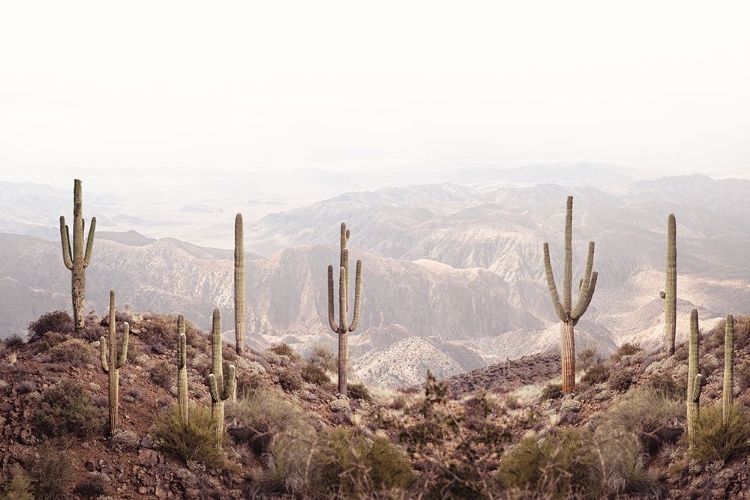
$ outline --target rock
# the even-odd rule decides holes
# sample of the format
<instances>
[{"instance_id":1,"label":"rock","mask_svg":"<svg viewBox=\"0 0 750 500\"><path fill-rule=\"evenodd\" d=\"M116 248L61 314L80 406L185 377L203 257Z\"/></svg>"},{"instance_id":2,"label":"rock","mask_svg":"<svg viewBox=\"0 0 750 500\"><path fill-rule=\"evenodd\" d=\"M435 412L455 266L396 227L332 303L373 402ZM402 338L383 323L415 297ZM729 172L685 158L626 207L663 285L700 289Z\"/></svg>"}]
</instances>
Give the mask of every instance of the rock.
<instances>
[{"instance_id":1,"label":"rock","mask_svg":"<svg viewBox=\"0 0 750 500\"><path fill-rule=\"evenodd\" d=\"M141 441L140 446L144 448L151 449L153 449L154 445L152 441L150 439L148 435L146 435Z\"/></svg>"},{"instance_id":2,"label":"rock","mask_svg":"<svg viewBox=\"0 0 750 500\"><path fill-rule=\"evenodd\" d=\"M87 460L85 464L85 469L89 472L91 472L95 471L96 467L92 460Z\"/></svg>"}]
</instances>

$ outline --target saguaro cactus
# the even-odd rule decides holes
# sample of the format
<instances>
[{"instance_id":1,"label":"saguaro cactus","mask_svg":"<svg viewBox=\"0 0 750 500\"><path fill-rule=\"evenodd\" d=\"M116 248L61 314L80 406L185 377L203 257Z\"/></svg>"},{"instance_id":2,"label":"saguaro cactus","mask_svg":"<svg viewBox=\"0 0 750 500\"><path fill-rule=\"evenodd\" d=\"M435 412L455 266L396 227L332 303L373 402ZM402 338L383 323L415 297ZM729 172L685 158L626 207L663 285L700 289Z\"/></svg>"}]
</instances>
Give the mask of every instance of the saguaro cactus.
<instances>
[{"instance_id":1,"label":"saguaro cactus","mask_svg":"<svg viewBox=\"0 0 750 500\"><path fill-rule=\"evenodd\" d=\"M222 351L221 320L219 308L213 310L212 337L212 371L208 376L207 384L209 388L212 401L212 416L215 426L217 443L221 442L224 432L224 402L232 396L236 382L235 377L235 366L230 364L228 380L224 381L222 361L223 361Z\"/></svg>"},{"instance_id":2,"label":"saguaro cactus","mask_svg":"<svg viewBox=\"0 0 750 500\"><path fill-rule=\"evenodd\" d=\"M734 321L732 315L728 315L726 319L724 352L725 356L724 376L723 383L722 416L723 427L727 425L732 406L733 398L733 325Z\"/></svg>"},{"instance_id":3,"label":"saguaro cactus","mask_svg":"<svg viewBox=\"0 0 750 500\"><path fill-rule=\"evenodd\" d=\"M109 326L109 347L105 337L101 337L100 342L100 353L102 370L108 375L109 401L109 428L110 436L114 435L116 430L118 413L119 369L127 362L127 353L129 337L129 325L126 321L123 325L122 347L118 358L118 354L116 333L115 306L115 295L114 291L110 291Z\"/></svg>"},{"instance_id":4,"label":"saguaro cactus","mask_svg":"<svg viewBox=\"0 0 750 500\"><path fill-rule=\"evenodd\" d=\"M557 315L561 322L560 334L561 338L562 368L562 390L564 394L570 393L575 386L575 353L574 328L581 317L586 311L592 299L599 273L592 271L595 245L593 241L589 243L587 262L584 276L579 285L578 297L574 308L572 304L572 217L573 197L569 195L567 202L565 233L565 255L564 262L563 295L562 302L559 297L552 269L549 251L549 245L545 242L543 246L545 272L551 299Z\"/></svg>"},{"instance_id":5,"label":"saguaro cactus","mask_svg":"<svg viewBox=\"0 0 750 500\"><path fill-rule=\"evenodd\" d=\"M234 259L234 288L235 310L235 326L236 348L237 354L241 354L244 348L246 324L246 297L245 274L244 247L243 224L242 213L237 213L235 220L235 236Z\"/></svg>"},{"instance_id":6,"label":"saguaro cactus","mask_svg":"<svg viewBox=\"0 0 750 500\"><path fill-rule=\"evenodd\" d=\"M73 242L72 249L70 243L70 232L63 215L60 219L60 230L64 265L71 271L72 279L71 290L74 322L76 333L84 330L85 284L86 279L85 270L90 262L93 245L96 222L96 217L92 218L84 254L84 230L85 222L82 216L82 195L81 180L74 179L74 209Z\"/></svg>"},{"instance_id":7,"label":"saguaro cactus","mask_svg":"<svg viewBox=\"0 0 750 500\"><path fill-rule=\"evenodd\" d=\"M694 440L695 425L699 417L700 408L699 403L701 391L704 382L703 377L698 371L699 349L699 339L698 316L698 311L694 309L691 311L690 326L690 331L688 349L688 369L687 392L687 427L688 441L692 447Z\"/></svg>"},{"instance_id":8,"label":"saguaro cactus","mask_svg":"<svg viewBox=\"0 0 750 500\"><path fill-rule=\"evenodd\" d=\"M670 213L668 219L668 231L666 261L666 267L665 290L661 292L660 297L664 299L665 327L665 349L670 356L674 354L675 350L676 324L676 285L677 281L676 276L676 223L674 214Z\"/></svg>"},{"instance_id":9,"label":"saguaro cactus","mask_svg":"<svg viewBox=\"0 0 750 500\"><path fill-rule=\"evenodd\" d=\"M348 323L349 284L348 275L349 268L348 259L348 250L346 246L350 236L350 232L346 227L346 223L341 223L339 281L339 324L335 321L333 267L328 265L328 310L329 324L332 330L338 334L338 394L347 395L348 334L356 329L360 318L361 284L361 259L356 262L354 310L352 322Z\"/></svg>"},{"instance_id":10,"label":"saguaro cactus","mask_svg":"<svg viewBox=\"0 0 750 500\"><path fill-rule=\"evenodd\" d=\"M178 358L177 362L178 370L178 402L180 409L180 414L184 425L187 426L189 422L188 406L187 379L186 348L186 341L184 315L178 315Z\"/></svg>"}]
</instances>

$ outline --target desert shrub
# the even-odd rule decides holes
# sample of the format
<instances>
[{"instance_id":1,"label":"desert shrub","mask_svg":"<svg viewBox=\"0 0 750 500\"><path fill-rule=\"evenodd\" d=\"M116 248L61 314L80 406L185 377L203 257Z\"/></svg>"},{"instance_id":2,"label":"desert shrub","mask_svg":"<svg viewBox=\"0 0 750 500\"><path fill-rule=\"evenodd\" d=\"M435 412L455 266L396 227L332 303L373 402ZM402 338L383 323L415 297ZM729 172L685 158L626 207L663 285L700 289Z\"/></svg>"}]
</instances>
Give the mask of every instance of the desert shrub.
<instances>
[{"instance_id":1,"label":"desert shrub","mask_svg":"<svg viewBox=\"0 0 750 500\"><path fill-rule=\"evenodd\" d=\"M32 485L31 481L28 476L19 464L13 464L4 476L1 484L0 495L0 500L34 500Z\"/></svg>"},{"instance_id":2,"label":"desert shrub","mask_svg":"<svg viewBox=\"0 0 750 500\"><path fill-rule=\"evenodd\" d=\"M703 462L716 461L727 462L750 449L750 414L735 405L732 406L726 427L722 422L722 409L720 405L715 405L701 409L700 416L695 425L694 446L691 452L693 458Z\"/></svg>"},{"instance_id":3,"label":"desert shrub","mask_svg":"<svg viewBox=\"0 0 750 500\"><path fill-rule=\"evenodd\" d=\"M530 490L540 493L542 498L600 498L603 490L600 462L596 452L590 445L591 437L589 433L575 428L568 428L539 442L532 438L525 438L519 446L510 450L499 466L496 476L505 489L513 489L517 491Z\"/></svg>"},{"instance_id":4,"label":"desert shrub","mask_svg":"<svg viewBox=\"0 0 750 500\"><path fill-rule=\"evenodd\" d=\"M734 377L737 384L741 393L742 392L750 388L750 361L744 361L734 368Z\"/></svg>"},{"instance_id":5,"label":"desert shrub","mask_svg":"<svg viewBox=\"0 0 750 500\"><path fill-rule=\"evenodd\" d=\"M542 391L540 396L540 400L543 401L547 400L558 399L562 397L562 385L560 384L550 383L545 386Z\"/></svg>"},{"instance_id":6,"label":"desert shrub","mask_svg":"<svg viewBox=\"0 0 750 500\"><path fill-rule=\"evenodd\" d=\"M25 394L30 393L36 390L36 384L31 380L21 380L16 386L16 390L18 394Z\"/></svg>"},{"instance_id":7,"label":"desert shrub","mask_svg":"<svg viewBox=\"0 0 750 500\"><path fill-rule=\"evenodd\" d=\"M289 357L291 359L295 360L300 359L300 356L296 353L292 347L285 343L282 343L275 345L268 349L270 351L278 355L283 356Z\"/></svg>"},{"instance_id":8,"label":"desert shrub","mask_svg":"<svg viewBox=\"0 0 750 500\"><path fill-rule=\"evenodd\" d=\"M591 384L597 384L605 382L609 379L610 375L609 368L603 363L597 363L590 367L582 377L580 381Z\"/></svg>"},{"instance_id":9,"label":"desert shrub","mask_svg":"<svg viewBox=\"0 0 750 500\"><path fill-rule=\"evenodd\" d=\"M326 371L331 372L337 372L338 361L336 356L332 349L328 346L323 344L318 344L313 347L309 356L308 357L308 361Z\"/></svg>"},{"instance_id":10,"label":"desert shrub","mask_svg":"<svg viewBox=\"0 0 750 500\"><path fill-rule=\"evenodd\" d=\"M313 495L322 498L365 498L378 491L388 491L392 493L398 489L405 489L412 481L414 477L411 466L405 455L386 438L378 436L371 440L361 436L355 436L352 430L336 427L326 434L315 450L312 461L314 465L309 484L313 489Z\"/></svg>"},{"instance_id":11,"label":"desert shrub","mask_svg":"<svg viewBox=\"0 0 750 500\"><path fill-rule=\"evenodd\" d=\"M50 331L42 334L35 339L32 344L34 353L40 353L47 352L57 346L69 339L68 335L58 332Z\"/></svg>"},{"instance_id":12,"label":"desert shrub","mask_svg":"<svg viewBox=\"0 0 750 500\"><path fill-rule=\"evenodd\" d=\"M103 417L92 401L91 397L83 383L72 379L64 379L48 389L42 394L41 401L34 414L33 420L35 429L41 434L52 437L71 435L82 437L86 437L100 432L103 427Z\"/></svg>"},{"instance_id":13,"label":"desert shrub","mask_svg":"<svg viewBox=\"0 0 750 500\"><path fill-rule=\"evenodd\" d=\"M46 332L55 332L65 334L72 334L74 331L74 324L72 319L68 313L64 311L57 311L46 313L36 320L30 323L27 330L27 335L30 342L35 342L40 339Z\"/></svg>"},{"instance_id":14,"label":"desert shrub","mask_svg":"<svg viewBox=\"0 0 750 500\"><path fill-rule=\"evenodd\" d=\"M236 370L235 375L235 380L238 397L242 397L264 385L265 383L262 377L257 372L246 370Z\"/></svg>"},{"instance_id":15,"label":"desert shrub","mask_svg":"<svg viewBox=\"0 0 750 500\"><path fill-rule=\"evenodd\" d=\"M612 374L609 379L608 382L609 387L614 391L619 392L623 392L627 391L633 382L632 375L628 371L624 370L619 370Z\"/></svg>"},{"instance_id":16,"label":"desert shrub","mask_svg":"<svg viewBox=\"0 0 750 500\"><path fill-rule=\"evenodd\" d=\"M595 364L599 361L599 357L595 348L587 348L578 352L576 356L576 371L585 371Z\"/></svg>"},{"instance_id":17,"label":"desert shrub","mask_svg":"<svg viewBox=\"0 0 750 500\"><path fill-rule=\"evenodd\" d=\"M620 430L635 435L644 451L652 455L656 454L665 443L674 443L682 432L680 423L685 419L685 401L664 394L653 388L646 387L629 393L624 400L613 406L603 418L602 427Z\"/></svg>"},{"instance_id":18,"label":"desert shrub","mask_svg":"<svg viewBox=\"0 0 750 500\"><path fill-rule=\"evenodd\" d=\"M617 351L611 355L610 360L616 362L620 360L624 357L633 355L643 350L639 345L630 343L625 343L619 347Z\"/></svg>"},{"instance_id":19,"label":"desert shrub","mask_svg":"<svg viewBox=\"0 0 750 500\"><path fill-rule=\"evenodd\" d=\"M189 462L201 462L211 469L224 469L227 465L224 453L222 449L223 441L217 447L215 424L212 418L211 409L191 404L189 408L189 422L187 426L183 425L179 407L175 404L156 417L149 433L160 448L164 451L174 455L183 460L185 464Z\"/></svg>"},{"instance_id":20,"label":"desert shrub","mask_svg":"<svg viewBox=\"0 0 750 500\"><path fill-rule=\"evenodd\" d=\"M24 345L24 340L21 336L17 334L13 334L5 339L4 342L5 347L9 349L16 349Z\"/></svg>"},{"instance_id":21,"label":"desert shrub","mask_svg":"<svg viewBox=\"0 0 750 500\"><path fill-rule=\"evenodd\" d=\"M144 316L143 320L139 324L139 337L145 346L150 347L152 351L158 354L164 354L167 352L174 352L177 347L177 316L150 314ZM206 347L206 340L199 335L199 331L192 322L185 320L185 325L186 345L194 349Z\"/></svg>"},{"instance_id":22,"label":"desert shrub","mask_svg":"<svg viewBox=\"0 0 750 500\"><path fill-rule=\"evenodd\" d=\"M372 398L369 391L365 385L361 383L356 383L352 384L347 384L347 393L348 397L352 398L357 400L371 402Z\"/></svg>"},{"instance_id":23,"label":"desert shrub","mask_svg":"<svg viewBox=\"0 0 750 500\"><path fill-rule=\"evenodd\" d=\"M97 353L95 349L88 342L75 338L66 340L49 350L49 355L52 362L62 363L66 362L73 366L82 366L93 362Z\"/></svg>"},{"instance_id":24,"label":"desert shrub","mask_svg":"<svg viewBox=\"0 0 750 500\"><path fill-rule=\"evenodd\" d=\"M302 377L298 371L292 369L284 368L279 371L277 375L279 384L284 391L289 392L294 392L302 389L303 381Z\"/></svg>"},{"instance_id":25,"label":"desert shrub","mask_svg":"<svg viewBox=\"0 0 750 500\"><path fill-rule=\"evenodd\" d=\"M73 491L76 494L88 498L98 498L107 495L108 489L107 481L104 475L98 472L94 472L89 474L84 480L77 484Z\"/></svg>"},{"instance_id":26,"label":"desert shrub","mask_svg":"<svg viewBox=\"0 0 750 500\"><path fill-rule=\"evenodd\" d=\"M23 457L22 461L32 483L36 499L56 499L63 498L69 492L74 476L74 469L69 457L65 452L55 449L48 441L36 448L36 453L30 453Z\"/></svg>"},{"instance_id":27,"label":"desert shrub","mask_svg":"<svg viewBox=\"0 0 750 500\"><path fill-rule=\"evenodd\" d=\"M308 362L303 366L301 374L302 378L305 382L311 383L317 385L322 385L330 382L330 378L326 373L320 366L315 364L311 362Z\"/></svg>"},{"instance_id":28,"label":"desert shrub","mask_svg":"<svg viewBox=\"0 0 750 500\"><path fill-rule=\"evenodd\" d=\"M177 367L165 360L160 360L154 364L150 371L150 377L153 382L166 390L170 390L171 387L176 384L177 378Z\"/></svg>"},{"instance_id":29,"label":"desert shrub","mask_svg":"<svg viewBox=\"0 0 750 500\"><path fill-rule=\"evenodd\" d=\"M660 394L665 397L676 399L684 399L686 396L686 387L681 387L673 378L670 373L664 373L660 374L654 375L648 379L647 386L653 389Z\"/></svg>"}]
</instances>

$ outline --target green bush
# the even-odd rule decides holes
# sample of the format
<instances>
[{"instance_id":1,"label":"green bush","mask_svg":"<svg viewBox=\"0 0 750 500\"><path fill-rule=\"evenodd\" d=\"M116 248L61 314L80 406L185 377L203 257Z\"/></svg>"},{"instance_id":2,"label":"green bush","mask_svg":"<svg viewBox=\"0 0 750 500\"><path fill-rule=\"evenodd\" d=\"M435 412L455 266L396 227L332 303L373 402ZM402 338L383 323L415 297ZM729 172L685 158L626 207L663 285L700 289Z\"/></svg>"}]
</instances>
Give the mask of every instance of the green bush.
<instances>
[{"instance_id":1,"label":"green bush","mask_svg":"<svg viewBox=\"0 0 750 500\"><path fill-rule=\"evenodd\" d=\"M610 358L611 362L616 362L620 360L624 357L633 355L643 350L639 345L630 343L626 343L621 345L618 349Z\"/></svg>"},{"instance_id":2,"label":"green bush","mask_svg":"<svg viewBox=\"0 0 750 500\"><path fill-rule=\"evenodd\" d=\"M294 350L294 349L287 344L283 343L279 343L281 344L275 345L268 349L269 351L281 356L285 356L291 359L296 360L300 359L300 357Z\"/></svg>"},{"instance_id":3,"label":"green bush","mask_svg":"<svg viewBox=\"0 0 750 500\"><path fill-rule=\"evenodd\" d=\"M221 470L228 466L223 450L224 440L217 446L215 426L211 413L211 409L191 404L189 408L189 422L187 426L183 425L179 407L174 405L156 417L149 433L161 449L178 457L186 463L191 462L201 462L211 469Z\"/></svg>"},{"instance_id":4,"label":"green bush","mask_svg":"<svg viewBox=\"0 0 750 500\"><path fill-rule=\"evenodd\" d=\"M301 375L303 380L309 383L317 385L322 385L330 382L330 378L323 369L319 366L311 362L306 362L302 369Z\"/></svg>"},{"instance_id":5,"label":"green bush","mask_svg":"<svg viewBox=\"0 0 750 500\"><path fill-rule=\"evenodd\" d=\"M4 476L1 484L0 493L0 500L34 500L32 485L31 481L25 472L18 464L13 464Z\"/></svg>"},{"instance_id":6,"label":"green bush","mask_svg":"<svg viewBox=\"0 0 750 500\"><path fill-rule=\"evenodd\" d=\"M57 346L69 339L68 335L58 332L50 331L44 333L37 337L36 337L34 341L30 341L33 347L33 351L36 353L40 353L47 352Z\"/></svg>"},{"instance_id":7,"label":"green bush","mask_svg":"<svg viewBox=\"0 0 750 500\"><path fill-rule=\"evenodd\" d=\"M74 331L74 324L72 319L68 313L64 311L53 311L55 312L46 313L36 320L30 323L27 330L27 334L30 342L35 342L41 339L44 334L48 332L55 332L63 334L72 334Z\"/></svg>"},{"instance_id":8,"label":"green bush","mask_svg":"<svg viewBox=\"0 0 750 500\"><path fill-rule=\"evenodd\" d=\"M583 382L588 383L593 385L605 382L609 379L610 375L609 368L603 363L597 363L590 367L582 377L581 380Z\"/></svg>"},{"instance_id":9,"label":"green bush","mask_svg":"<svg viewBox=\"0 0 750 500\"><path fill-rule=\"evenodd\" d=\"M367 388L364 384L360 383L356 383L352 384L347 384L347 393L348 397L358 400L363 401L371 402L372 398Z\"/></svg>"},{"instance_id":10,"label":"green bush","mask_svg":"<svg viewBox=\"0 0 750 500\"><path fill-rule=\"evenodd\" d=\"M540 400L543 401L547 400L558 399L562 397L562 384L549 383L544 387L540 396Z\"/></svg>"},{"instance_id":11,"label":"green bush","mask_svg":"<svg viewBox=\"0 0 750 500\"><path fill-rule=\"evenodd\" d=\"M30 453L22 458L22 462L28 474L34 489L34 498L43 500L64 498L69 491L75 474L73 465L65 452L55 449L48 441L37 447L34 453Z\"/></svg>"},{"instance_id":12,"label":"green bush","mask_svg":"<svg viewBox=\"0 0 750 500\"><path fill-rule=\"evenodd\" d=\"M279 371L277 375L279 384L284 391L289 392L294 392L300 390L303 384L303 379L299 372L294 369L284 368Z\"/></svg>"},{"instance_id":13,"label":"green bush","mask_svg":"<svg viewBox=\"0 0 750 500\"><path fill-rule=\"evenodd\" d=\"M705 408L702 408L695 427L694 444L691 454L694 458L702 462L719 461L727 462L737 456L750 450L750 414L736 405L732 406L726 427L722 422L722 408L719 404Z\"/></svg>"},{"instance_id":14,"label":"green bush","mask_svg":"<svg viewBox=\"0 0 750 500\"><path fill-rule=\"evenodd\" d=\"M626 392L633 383L633 379L631 375L628 371L624 370L620 370L611 375L608 382L610 389L617 392Z\"/></svg>"},{"instance_id":15,"label":"green bush","mask_svg":"<svg viewBox=\"0 0 750 500\"><path fill-rule=\"evenodd\" d=\"M154 364L150 371L150 377L153 382L166 390L170 390L171 387L177 383L177 367L165 360L160 360Z\"/></svg>"},{"instance_id":16,"label":"green bush","mask_svg":"<svg viewBox=\"0 0 750 500\"><path fill-rule=\"evenodd\" d=\"M93 403L91 397L83 383L73 379L64 379L43 393L40 404L34 414L33 422L36 431L46 436L55 437L70 435L85 437L101 432L104 422L103 416Z\"/></svg>"},{"instance_id":17,"label":"green bush","mask_svg":"<svg viewBox=\"0 0 750 500\"><path fill-rule=\"evenodd\" d=\"M73 366L83 366L92 363L96 358L97 352L89 343L80 339L69 339L55 346L49 350L50 361L60 363L68 363Z\"/></svg>"},{"instance_id":18,"label":"green bush","mask_svg":"<svg viewBox=\"0 0 750 500\"><path fill-rule=\"evenodd\" d=\"M318 344L313 347L311 352L308 357L308 361L326 371L333 373L337 372L338 361L336 355L328 345Z\"/></svg>"},{"instance_id":19,"label":"green bush","mask_svg":"<svg viewBox=\"0 0 750 500\"><path fill-rule=\"evenodd\" d=\"M350 429L336 428L327 433L313 455L311 477L310 485L313 489L313 496L320 498L366 498L378 491L388 491L392 493L398 489L404 490L412 482L414 477L411 466L405 455L386 438L377 436L372 440L354 434Z\"/></svg>"}]
</instances>

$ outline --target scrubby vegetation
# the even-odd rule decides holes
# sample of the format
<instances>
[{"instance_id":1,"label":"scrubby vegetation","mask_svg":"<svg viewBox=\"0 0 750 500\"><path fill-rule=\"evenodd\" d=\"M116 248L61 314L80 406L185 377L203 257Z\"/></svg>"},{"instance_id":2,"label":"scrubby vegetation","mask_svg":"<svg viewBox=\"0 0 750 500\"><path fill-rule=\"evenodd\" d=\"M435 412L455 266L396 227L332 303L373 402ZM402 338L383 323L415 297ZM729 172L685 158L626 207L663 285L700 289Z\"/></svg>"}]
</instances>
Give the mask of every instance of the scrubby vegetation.
<instances>
[{"instance_id":1,"label":"scrubby vegetation","mask_svg":"<svg viewBox=\"0 0 750 500\"><path fill-rule=\"evenodd\" d=\"M692 448L685 439L686 409L686 362L679 344L673 357L627 344L606 360L587 349L578 354L580 380L571 394L563 395L559 375L560 358L553 355L530 356L441 381L429 375L424 385L393 391L350 382L344 398L331 380L337 362L329 348L317 347L304 359L285 343L263 351L225 349L224 372L236 365L237 401L226 400L225 432L217 442L206 377L212 366L207 333L196 330L188 365L188 421L177 407L177 354L167 346L177 325L169 316L129 314L132 324L128 359L120 376L120 431L106 437L107 378L99 366L96 344L72 333L46 330L66 319L58 313L35 322L43 326L29 343L4 341L0 371L0 402L7 411L0 422L0 453L8 457L0 474L0 498L85 498L131 494L145 496L248 498L653 498L702 496L709 490L715 496L736 496L750 448L750 367L750 323L743 316L737 319L734 407L725 426L721 415L723 324L704 334L700 365L707 377ZM87 316L87 330L101 327L102 319ZM166 350L152 348L147 341L159 342Z\"/></svg>"}]
</instances>

